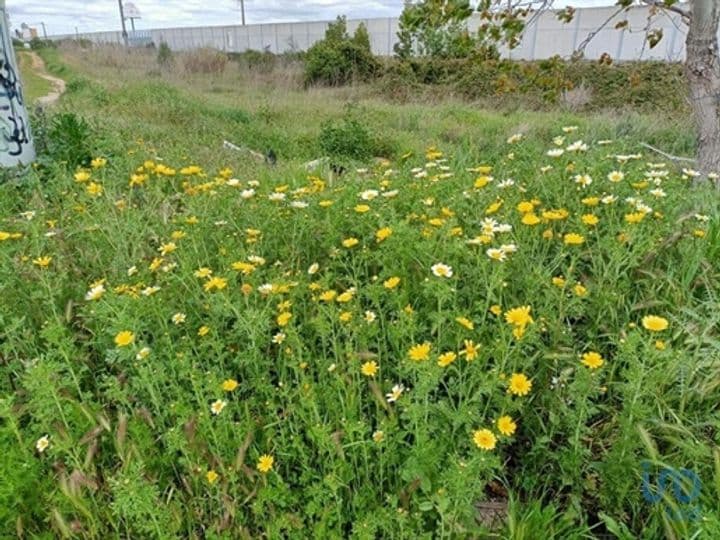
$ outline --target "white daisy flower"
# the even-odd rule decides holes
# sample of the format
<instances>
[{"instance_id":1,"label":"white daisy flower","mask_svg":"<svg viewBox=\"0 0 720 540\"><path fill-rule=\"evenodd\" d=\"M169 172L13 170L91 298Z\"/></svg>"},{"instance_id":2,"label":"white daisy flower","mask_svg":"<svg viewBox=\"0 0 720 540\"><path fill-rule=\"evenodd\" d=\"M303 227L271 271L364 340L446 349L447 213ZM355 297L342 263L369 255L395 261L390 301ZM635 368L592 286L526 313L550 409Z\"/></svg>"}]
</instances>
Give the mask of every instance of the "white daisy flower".
<instances>
[{"instance_id":1,"label":"white daisy flower","mask_svg":"<svg viewBox=\"0 0 720 540\"><path fill-rule=\"evenodd\" d=\"M431 268L433 274L437 277L451 278L453 274L452 267L449 266L442 263L435 263Z\"/></svg>"},{"instance_id":2,"label":"white daisy flower","mask_svg":"<svg viewBox=\"0 0 720 540\"><path fill-rule=\"evenodd\" d=\"M404 391L405 391L405 387L401 384L395 384L392 388L390 393L386 394L387 401L390 403L396 402L401 396Z\"/></svg>"}]
</instances>

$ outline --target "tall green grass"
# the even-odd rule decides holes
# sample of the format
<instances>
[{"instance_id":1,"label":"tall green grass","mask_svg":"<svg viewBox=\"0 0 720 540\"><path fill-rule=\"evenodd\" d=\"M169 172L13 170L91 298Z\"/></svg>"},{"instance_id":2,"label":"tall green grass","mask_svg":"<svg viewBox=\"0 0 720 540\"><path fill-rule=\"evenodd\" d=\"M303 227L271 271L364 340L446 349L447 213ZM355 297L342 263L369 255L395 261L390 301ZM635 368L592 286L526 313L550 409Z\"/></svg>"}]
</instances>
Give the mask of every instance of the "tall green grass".
<instances>
[{"instance_id":1,"label":"tall green grass","mask_svg":"<svg viewBox=\"0 0 720 540\"><path fill-rule=\"evenodd\" d=\"M0 350L1 532L28 537L239 538L714 538L720 534L717 400L720 396L718 313L720 214L715 190L706 185L692 189L688 174L646 153L636 160L642 140L679 153L693 151L688 127L652 116L487 111L454 101L397 105L363 95L363 88L301 92L246 85L230 70L215 79L133 70L123 81L106 77L111 68L84 64L80 55L64 57L71 84L60 111L89 119L87 148L99 159L78 169L48 158L23 181L0 185ZM346 176L305 170L302 162L321 156L323 126L345 125L348 99L354 121L391 142L386 161L349 161ZM697 519L673 519L689 486L668 486L656 503L643 492L644 480L655 496L661 469L691 469L701 479ZM275 149L281 159L275 168L221 145L225 139L254 150ZM528 305L533 321L519 328L505 321L509 310ZM533 382L527 396L508 393L513 374L523 373ZM668 329L655 333L642 326L647 314L667 318ZM428 360L412 361L408 351L425 342L432 343ZM492 260L485 250L513 243L504 262ZM512 226L507 232L482 230L487 217ZM595 370L580 362L592 350L605 361ZM479 446L473 434L486 428L496 440ZM516 431L503 434L496 420L511 416ZM437 262L453 267L450 279L432 273ZM589 150L572 154L567 146L582 138ZM637 198L652 207L637 224ZM477 358L467 360L467 339L480 346ZM395 402L386 396L398 383L406 388ZM582 234L582 245L565 243L567 233ZM437 365L441 353L458 354L447 366ZM594 181L583 189L575 180L584 173ZM607 178L615 170L626 176L616 184ZM559 158L546 155L553 147L567 150ZM530 212L539 216L536 226L523 221ZM649 171L664 171L657 186Z\"/></svg>"}]
</instances>

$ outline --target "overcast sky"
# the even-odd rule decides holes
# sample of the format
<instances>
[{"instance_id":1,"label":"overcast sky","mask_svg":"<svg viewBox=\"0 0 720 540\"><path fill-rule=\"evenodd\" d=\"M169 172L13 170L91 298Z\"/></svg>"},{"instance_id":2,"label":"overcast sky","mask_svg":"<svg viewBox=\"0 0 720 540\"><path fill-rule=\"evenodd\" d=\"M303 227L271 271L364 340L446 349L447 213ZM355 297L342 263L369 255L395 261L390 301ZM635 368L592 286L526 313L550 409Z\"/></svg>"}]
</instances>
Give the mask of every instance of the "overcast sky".
<instances>
[{"instance_id":1,"label":"overcast sky","mask_svg":"<svg viewBox=\"0 0 720 540\"><path fill-rule=\"evenodd\" d=\"M40 28L40 21L45 22L49 34L74 33L76 25L80 32L119 29L118 4L117 0L6 0L13 28L24 22ZM247 24L309 20L328 20L342 14L352 18L363 18L397 16L402 10L403 0L245 0ZM133 2L141 12L142 20L137 21L137 29L181 26L197 26L230 24L240 21L239 2L235 0L124 0ZM574 6L611 4L614 0L581 0L569 3Z\"/></svg>"},{"instance_id":2,"label":"overcast sky","mask_svg":"<svg viewBox=\"0 0 720 540\"><path fill-rule=\"evenodd\" d=\"M18 27L23 21L32 26L39 26L39 22L44 21L50 34L74 32L75 26L82 32L117 29L119 25L118 0L6 0L13 27ZM344 14L351 18L396 16L402 11L402 0L312 0L298 1L276 0L245 0L246 19L248 24L271 22L288 22L302 20L326 20ZM239 1L235 0L131 0L141 12L142 20L137 21L137 28L150 28L180 26L198 26L231 24L240 21Z\"/></svg>"}]
</instances>

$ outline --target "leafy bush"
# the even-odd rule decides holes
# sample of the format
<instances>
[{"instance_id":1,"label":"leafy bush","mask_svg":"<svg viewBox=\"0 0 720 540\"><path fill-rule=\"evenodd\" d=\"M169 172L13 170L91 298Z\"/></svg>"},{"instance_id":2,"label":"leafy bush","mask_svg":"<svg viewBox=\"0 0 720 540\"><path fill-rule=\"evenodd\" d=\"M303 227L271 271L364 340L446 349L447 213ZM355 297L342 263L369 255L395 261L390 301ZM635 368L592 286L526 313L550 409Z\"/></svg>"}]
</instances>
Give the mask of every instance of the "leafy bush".
<instances>
[{"instance_id":1,"label":"leafy bush","mask_svg":"<svg viewBox=\"0 0 720 540\"><path fill-rule=\"evenodd\" d=\"M423 84L442 84L451 82L466 71L467 67L472 64L468 60L450 59L417 58L406 62L411 68L414 73L416 79Z\"/></svg>"},{"instance_id":2,"label":"leafy bush","mask_svg":"<svg viewBox=\"0 0 720 540\"><path fill-rule=\"evenodd\" d=\"M371 45L369 33L364 23L361 23L356 30L352 38L353 44L360 50L367 51L371 51Z\"/></svg>"},{"instance_id":3,"label":"leafy bush","mask_svg":"<svg viewBox=\"0 0 720 540\"><path fill-rule=\"evenodd\" d=\"M81 76L76 76L67 81L66 86L66 92L74 93L83 91L89 88L93 85L93 82L86 78Z\"/></svg>"},{"instance_id":4,"label":"leafy bush","mask_svg":"<svg viewBox=\"0 0 720 540\"><path fill-rule=\"evenodd\" d=\"M172 51L169 46L165 41L162 41L158 49L157 56L157 60L158 64L162 67L167 67L174 63L173 55Z\"/></svg>"},{"instance_id":5,"label":"leafy bush","mask_svg":"<svg viewBox=\"0 0 720 540\"><path fill-rule=\"evenodd\" d=\"M305 58L305 78L306 84L318 83L334 86L346 84L353 81L363 81L374 77L378 72L380 65L377 59L373 56L366 28L361 24L352 39L347 32L346 19L339 16L336 22L330 23L326 31L325 39L314 44L307 52Z\"/></svg>"},{"instance_id":6,"label":"leafy bush","mask_svg":"<svg viewBox=\"0 0 720 540\"><path fill-rule=\"evenodd\" d=\"M6 533L17 530L18 522L32 525L35 521L43 519L43 512L39 511L42 506L42 492L46 489L52 489L52 483L47 475L43 474L41 462L29 458L27 450L18 445L16 437L17 430L14 434L9 426L12 422L10 410L11 399L0 399L0 445L3 449L3 456L0 462L0 474L4 480L0 483L0 533ZM13 426L16 431L20 426Z\"/></svg>"},{"instance_id":7,"label":"leafy bush","mask_svg":"<svg viewBox=\"0 0 720 540\"><path fill-rule=\"evenodd\" d=\"M391 155L395 149L392 141L376 136L368 126L366 121L361 120L361 111L349 104L341 120L328 120L322 124L319 139L319 144L324 154L337 161L350 160L362 161L374 157Z\"/></svg>"},{"instance_id":8,"label":"leafy bush","mask_svg":"<svg viewBox=\"0 0 720 540\"><path fill-rule=\"evenodd\" d=\"M92 157L93 146L91 142L93 137L93 131L89 123L82 117L74 113L68 112L55 115L49 121L49 125L47 129L46 150L51 160L57 163L63 164L69 169L74 169L78 167L88 165Z\"/></svg>"},{"instance_id":9,"label":"leafy bush","mask_svg":"<svg viewBox=\"0 0 720 540\"><path fill-rule=\"evenodd\" d=\"M420 83L414 71L408 62L391 62L384 70L383 76L379 79L377 85L384 98L395 101L405 101L419 94L420 88Z\"/></svg>"},{"instance_id":10,"label":"leafy bush","mask_svg":"<svg viewBox=\"0 0 720 540\"><path fill-rule=\"evenodd\" d=\"M235 53L230 58L237 61L242 65L251 70L262 72L268 72L273 70L279 63L279 57L271 52L267 51L249 50L242 53Z\"/></svg>"},{"instance_id":11,"label":"leafy bush","mask_svg":"<svg viewBox=\"0 0 720 540\"><path fill-rule=\"evenodd\" d=\"M497 58L483 53L478 53L463 59L414 58L403 61L392 61L387 64L378 85L384 94L406 96L420 91L419 85L433 85L445 87L452 93L471 100L500 98L504 100L515 97L526 107L545 107L558 105L564 92L580 87L586 89L589 96L578 110L586 110L631 107L648 110L683 110L687 108L687 92L682 65L678 63L654 62L627 62L612 64L579 60L567 61L557 57L536 61L517 61Z\"/></svg>"},{"instance_id":12,"label":"leafy bush","mask_svg":"<svg viewBox=\"0 0 720 540\"><path fill-rule=\"evenodd\" d=\"M279 77L267 80L269 85L279 85L283 81L298 81L293 86L301 84L304 57L306 53L298 51L289 51L279 54L275 54L267 50L262 51L254 50L247 50L240 53L228 53L228 57L239 65L241 69L247 70L253 74L259 74L263 75L274 74ZM266 80L261 78L255 80Z\"/></svg>"},{"instance_id":13,"label":"leafy bush","mask_svg":"<svg viewBox=\"0 0 720 540\"><path fill-rule=\"evenodd\" d=\"M480 97L490 95L532 95L537 101L553 104L558 103L563 91L583 86L591 92L592 98L584 108L605 108L635 106L653 109L661 107L671 111L684 107L686 88L680 64L669 64L657 62L637 62L608 65L590 61L566 61L556 58L534 62L501 61L478 63L471 66L457 83L458 90L468 97ZM660 86L667 90L659 92Z\"/></svg>"},{"instance_id":14,"label":"leafy bush","mask_svg":"<svg viewBox=\"0 0 720 540\"><path fill-rule=\"evenodd\" d=\"M43 39L36 37L30 41L31 48L36 51L48 48L54 49L57 48L57 44L55 41Z\"/></svg>"},{"instance_id":15,"label":"leafy bush","mask_svg":"<svg viewBox=\"0 0 720 540\"><path fill-rule=\"evenodd\" d=\"M71 170L90 165L97 137L97 133L85 118L71 112L66 112L48 116L43 108L39 108L31 113L31 123L37 158L35 165L35 169L43 179L50 179L58 171ZM107 103L99 98L104 92L104 88L98 87L91 81L82 77L73 78L73 92L86 92L93 101Z\"/></svg>"},{"instance_id":16,"label":"leafy bush","mask_svg":"<svg viewBox=\"0 0 720 540\"><path fill-rule=\"evenodd\" d=\"M372 138L367 128L357 120L353 119L343 119L340 123L332 120L324 122L321 128L320 139L320 144L322 151L332 157L345 157L358 160L366 159L372 155Z\"/></svg>"},{"instance_id":17,"label":"leafy bush","mask_svg":"<svg viewBox=\"0 0 720 540\"><path fill-rule=\"evenodd\" d=\"M228 62L228 56L224 53L215 49L209 48L200 48L183 55L183 65L186 72L194 74L212 74L216 75L224 72Z\"/></svg>"}]
</instances>

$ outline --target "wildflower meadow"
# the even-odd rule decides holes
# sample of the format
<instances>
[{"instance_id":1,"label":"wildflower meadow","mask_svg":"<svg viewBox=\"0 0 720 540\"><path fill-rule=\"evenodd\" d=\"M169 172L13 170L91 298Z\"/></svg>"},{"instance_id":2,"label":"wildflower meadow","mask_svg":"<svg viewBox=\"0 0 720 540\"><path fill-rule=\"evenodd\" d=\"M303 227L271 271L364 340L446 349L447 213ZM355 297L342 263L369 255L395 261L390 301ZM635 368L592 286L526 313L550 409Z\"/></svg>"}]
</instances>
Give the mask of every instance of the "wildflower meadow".
<instances>
[{"instance_id":1,"label":"wildflower meadow","mask_svg":"<svg viewBox=\"0 0 720 540\"><path fill-rule=\"evenodd\" d=\"M717 192L707 184L695 185L697 173L651 154L637 137L617 131L602 139L590 123L551 122L539 129L493 123L490 145L477 138L458 142L419 137L385 158L350 162L341 176L328 169L306 170L297 158L275 168L226 153L206 161L181 144L157 137L150 120L129 113L118 124L146 123L147 135L119 139L99 115L90 159L79 164L45 162L22 178L0 184L0 442L0 529L5 537L57 538L715 538L720 536L719 368L718 299L720 249ZM82 92L87 115L108 105L78 82L68 90ZM662 468L692 471L701 484L695 493L679 473L657 482Z\"/></svg>"}]
</instances>

